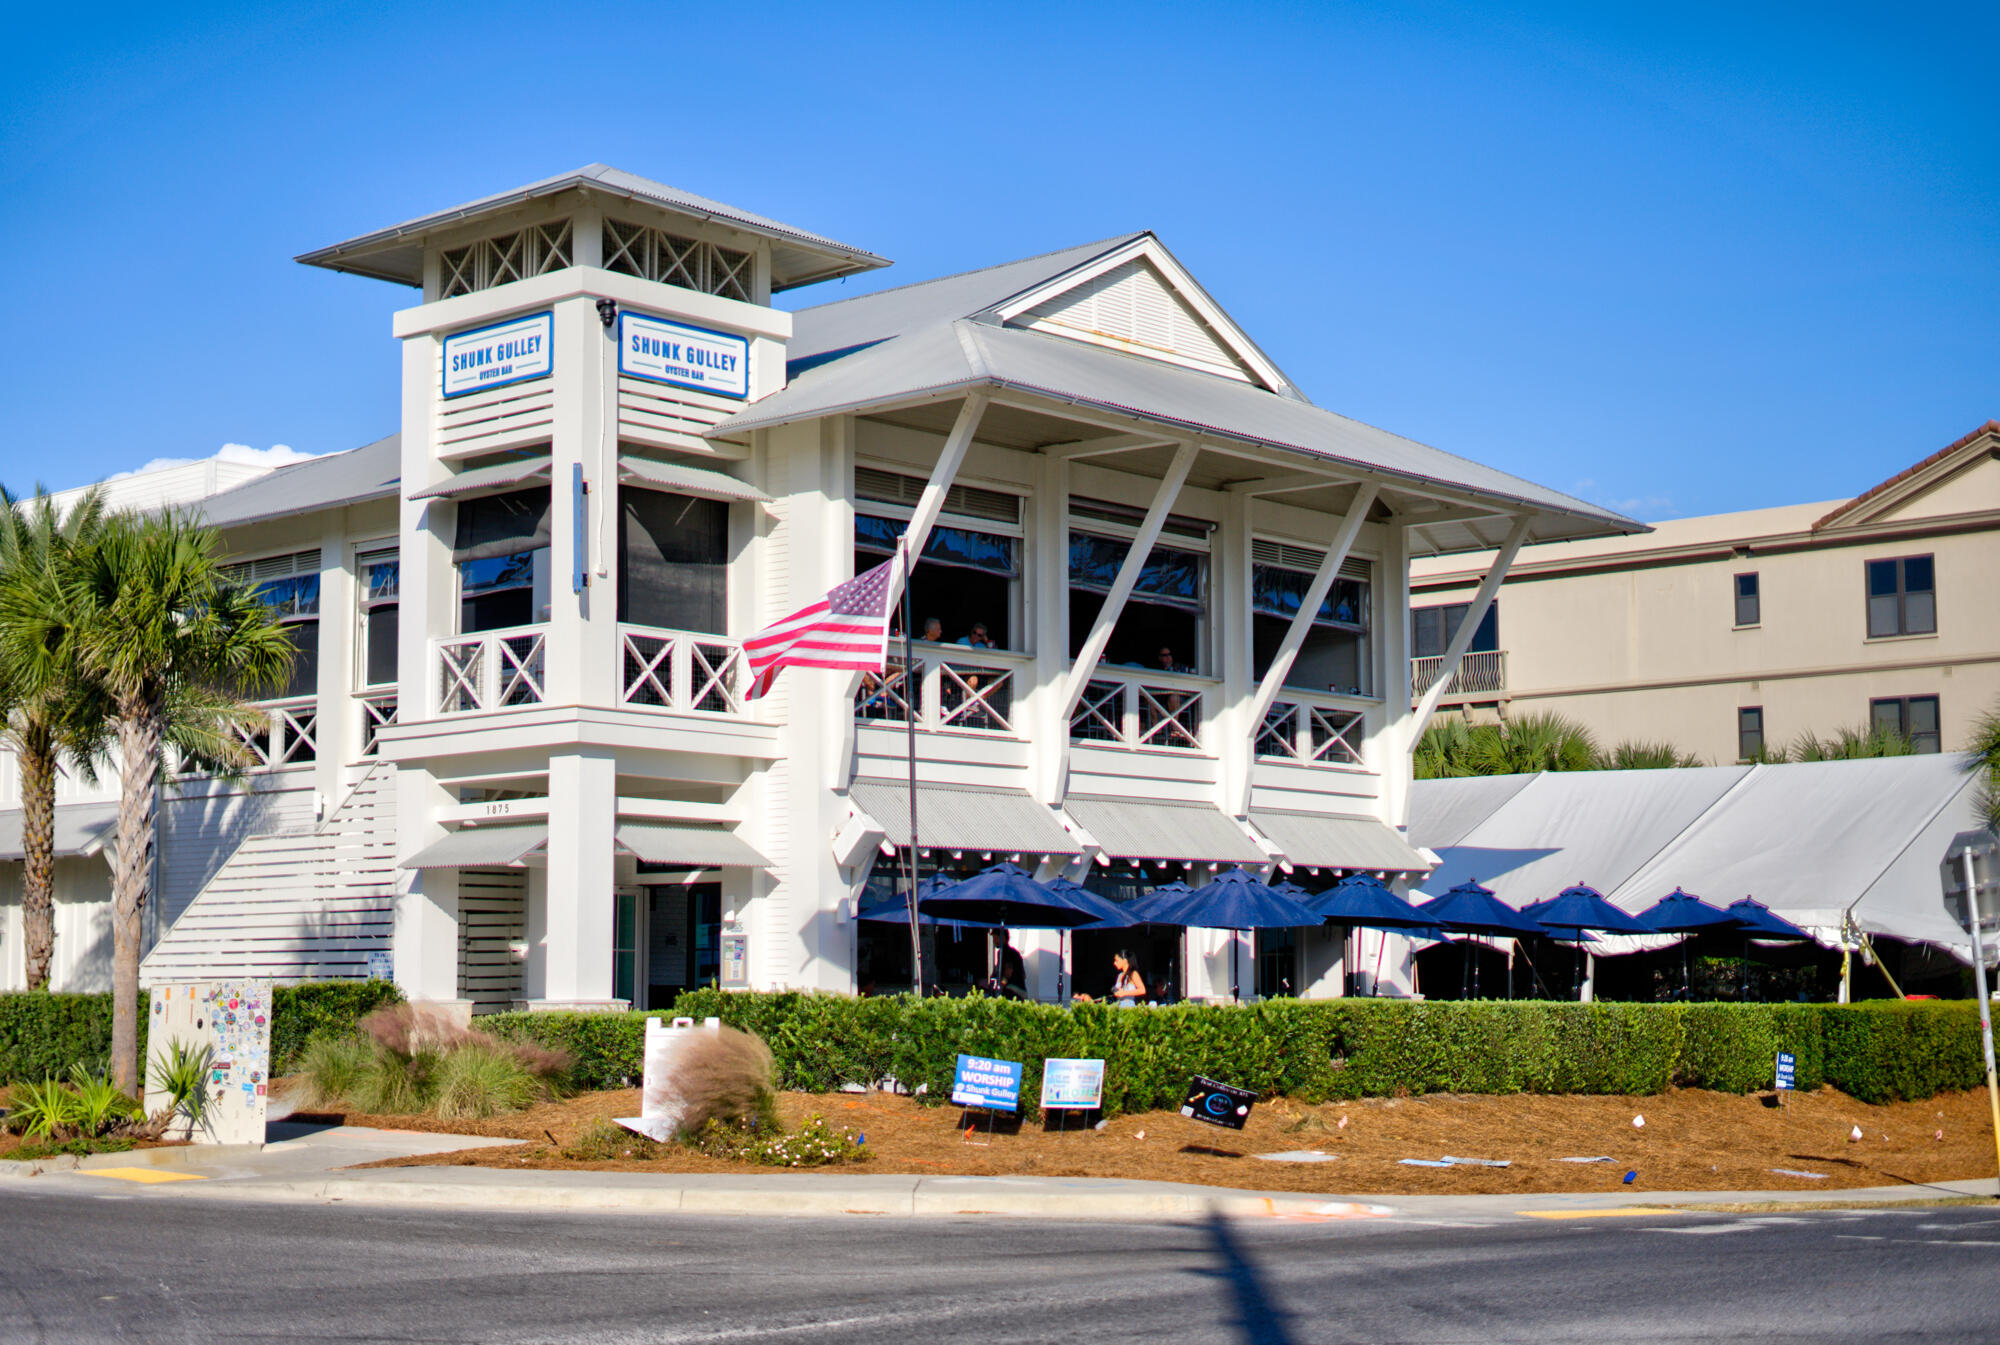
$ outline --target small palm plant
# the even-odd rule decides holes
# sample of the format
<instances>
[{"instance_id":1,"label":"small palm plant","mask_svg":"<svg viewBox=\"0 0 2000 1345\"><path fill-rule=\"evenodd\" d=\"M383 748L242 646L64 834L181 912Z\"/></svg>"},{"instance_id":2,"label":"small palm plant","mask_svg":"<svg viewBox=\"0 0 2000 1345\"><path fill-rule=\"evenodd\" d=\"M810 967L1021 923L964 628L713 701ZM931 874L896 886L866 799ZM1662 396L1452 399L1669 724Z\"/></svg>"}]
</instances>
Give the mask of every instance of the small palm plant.
<instances>
[{"instance_id":1,"label":"small palm plant","mask_svg":"<svg viewBox=\"0 0 2000 1345\"><path fill-rule=\"evenodd\" d=\"M154 1056L151 1067L151 1080L155 1088L166 1094L169 1105L153 1117L152 1124L160 1134L181 1124L190 1137L206 1125L208 1104L207 1083L213 1057L213 1047L204 1046L198 1049L183 1041L175 1041Z\"/></svg>"}]
</instances>

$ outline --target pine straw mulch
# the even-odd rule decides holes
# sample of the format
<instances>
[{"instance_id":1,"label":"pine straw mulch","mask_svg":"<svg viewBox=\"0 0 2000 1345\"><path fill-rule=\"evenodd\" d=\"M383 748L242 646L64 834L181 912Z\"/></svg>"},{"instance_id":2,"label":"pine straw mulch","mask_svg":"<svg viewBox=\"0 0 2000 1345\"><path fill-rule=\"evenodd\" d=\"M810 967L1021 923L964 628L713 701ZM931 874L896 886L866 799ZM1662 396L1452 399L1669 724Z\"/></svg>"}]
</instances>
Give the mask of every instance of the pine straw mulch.
<instances>
[{"instance_id":1,"label":"pine straw mulch","mask_svg":"<svg viewBox=\"0 0 2000 1345\"><path fill-rule=\"evenodd\" d=\"M780 1095L781 1116L790 1128L814 1114L866 1136L869 1158L831 1172L1139 1178L1257 1189L1359 1194L1436 1194L1677 1190L1803 1190L1926 1183L1991 1175L1994 1150L1983 1091L1873 1107L1827 1089L1793 1096L1782 1110L1770 1098L1685 1090L1652 1097L1440 1095L1307 1106L1281 1099L1260 1103L1241 1134L1195 1124L1170 1111L1118 1117L1102 1129L1045 1130L1040 1123L1000 1123L989 1141L982 1113L968 1142L966 1113L889 1094ZM444 1122L428 1117L316 1113L293 1117L437 1133L466 1133L520 1139L525 1143L377 1163L368 1166L472 1165L509 1168L687 1172L781 1172L671 1148L665 1158L583 1162L562 1157L561 1148L604 1119L638 1114L637 1090L585 1094L489 1120ZM1403 1166L1398 1159L1448 1156L1511 1160L1509 1168ZM1252 1155L1314 1149L1333 1156L1326 1162L1262 1162ZM1779 1175L1774 1167L1822 1173L1824 1180ZM1598 1156L1611 1163L1564 1163L1560 1158Z\"/></svg>"}]
</instances>

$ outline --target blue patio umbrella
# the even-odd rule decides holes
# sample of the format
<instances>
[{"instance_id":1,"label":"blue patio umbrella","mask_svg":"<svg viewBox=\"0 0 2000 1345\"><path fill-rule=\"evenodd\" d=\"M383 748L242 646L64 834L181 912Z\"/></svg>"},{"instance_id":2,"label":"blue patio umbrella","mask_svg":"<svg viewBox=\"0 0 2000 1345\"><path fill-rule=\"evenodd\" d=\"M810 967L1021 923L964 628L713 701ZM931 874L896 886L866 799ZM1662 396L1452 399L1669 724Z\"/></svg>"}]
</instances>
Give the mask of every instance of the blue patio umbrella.
<instances>
[{"instance_id":1,"label":"blue patio umbrella","mask_svg":"<svg viewBox=\"0 0 2000 1345\"><path fill-rule=\"evenodd\" d=\"M946 874L934 874L918 883L919 905L919 919L922 923L952 928L995 928L990 922L957 919L947 919L925 913L922 904L924 900L956 884L958 880ZM858 911L856 918L861 921L908 924L908 907L904 894L898 892L882 901Z\"/></svg>"},{"instance_id":2,"label":"blue patio umbrella","mask_svg":"<svg viewBox=\"0 0 2000 1345\"><path fill-rule=\"evenodd\" d=\"M1672 893L1638 915L1638 919L1657 933L1689 935L1734 931L1742 928L1742 921L1736 916L1676 887ZM1691 965L1686 940L1681 943L1684 976L1683 999L1691 997Z\"/></svg>"},{"instance_id":3,"label":"blue patio umbrella","mask_svg":"<svg viewBox=\"0 0 2000 1345\"><path fill-rule=\"evenodd\" d=\"M1545 935L1549 932L1531 918L1499 901L1492 891L1473 881L1466 881L1416 908L1441 929L1452 932L1517 937Z\"/></svg>"},{"instance_id":4,"label":"blue patio umbrella","mask_svg":"<svg viewBox=\"0 0 2000 1345\"><path fill-rule=\"evenodd\" d=\"M1414 906L1371 875L1356 872L1322 893L1308 904L1328 921L1348 926L1398 931L1408 937L1445 941L1450 937ZM1381 951L1378 947L1376 982L1379 987Z\"/></svg>"},{"instance_id":5,"label":"blue patio umbrella","mask_svg":"<svg viewBox=\"0 0 2000 1345\"><path fill-rule=\"evenodd\" d=\"M1579 996L1582 992L1582 945L1591 930L1609 933L1648 935L1656 932L1640 921L1613 905L1596 890L1581 883L1564 890L1555 897L1523 909L1522 913L1549 930L1570 936L1577 947Z\"/></svg>"},{"instance_id":6,"label":"blue patio umbrella","mask_svg":"<svg viewBox=\"0 0 2000 1345\"><path fill-rule=\"evenodd\" d=\"M1271 890L1309 906L1313 905L1314 895L1309 890L1290 880L1286 879L1270 885Z\"/></svg>"},{"instance_id":7,"label":"blue patio umbrella","mask_svg":"<svg viewBox=\"0 0 2000 1345\"><path fill-rule=\"evenodd\" d=\"M1088 909L1099 913L1099 919L1092 924L1076 927L1095 930L1099 929L1127 927L1138 923L1129 917L1126 906L1093 892L1073 880L1058 876L1045 885Z\"/></svg>"},{"instance_id":8,"label":"blue patio umbrella","mask_svg":"<svg viewBox=\"0 0 2000 1345\"><path fill-rule=\"evenodd\" d=\"M1068 929L1091 924L1102 918L1101 913L1038 881L1016 865L1002 862L918 900L920 913L948 918L984 922L1003 927Z\"/></svg>"},{"instance_id":9,"label":"blue patio umbrella","mask_svg":"<svg viewBox=\"0 0 2000 1345\"><path fill-rule=\"evenodd\" d=\"M1129 917L1138 922L1173 925L1189 928L1244 930L1309 927L1322 923L1322 917L1309 907L1278 892L1239 867L1223 873L1211 882L1186 893L1159 889L1126 909ZM1232 944L1232 998L1240 998L1235 955Z\"/></svg>"},{"instance_id":10,"label":"blue patio umbrella","mask_svg":"<svg viewBox=\"0 0 2000 1345\"><path fill-rule=\"evenodd\" d=\"M1735 918L1749 938L1778 941L1811 941L1814 937L1802 928L1776 915L1766 906L1748 896L1726 907L1726 913Z\"/></svg>"}]
</instances>

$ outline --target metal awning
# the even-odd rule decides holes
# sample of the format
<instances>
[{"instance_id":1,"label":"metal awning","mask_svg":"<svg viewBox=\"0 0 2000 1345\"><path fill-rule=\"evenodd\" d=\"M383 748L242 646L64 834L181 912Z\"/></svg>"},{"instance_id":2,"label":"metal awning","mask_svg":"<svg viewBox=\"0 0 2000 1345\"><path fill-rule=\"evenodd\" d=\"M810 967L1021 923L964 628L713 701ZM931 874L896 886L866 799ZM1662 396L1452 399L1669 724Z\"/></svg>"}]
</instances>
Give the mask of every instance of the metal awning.
<instances>
[{"instance_id":1,"label":"metal awning","mask_svg":"<svg viewBox=\"0 0 2000 1345\"><path fill-rule=\"evenodd\" d=\"M481 492L524 483L549 477L552 469L550 459L542 458L495 464L463 470L443 483L413 492L408 497L413 500L437 498L454 499Z\"/></svg>"},{"instance_id":2,"label":"metal awning","mask_svg":"<svg viewBox=\"0 0 2000 1345\"><path fill-rule=\"evenodd\" d=\"M1263 864L1270 860L1241 825L1212 805L1071 795L1064 803L1064 811L1103 847L1105 854L1113 858L1243 864Z\"/></svg>"},{"instance_id":3,"label":"metal awning","mask_svg":"<svg viewBox=\"0 0 2000 1345\"><path fill-rule=\"evenodd\" d=\"M113 839L118 807L112 803L60 805L55 808L53 832L54 853L57 858L87 857L95 854ZM25 815L21 809L0 811L0 862L25 859L24 837Z\"/></svg>"},{"instance_id":4,"label":"metal awning","mask_svg":"<svg viewBox=\"0 0 2000 1345\"><path fill-rule=\"evenodd\" d=\"M719 471L660 461L628 453L619 457L620 481L640 482L684 495L728 502L770 503L772 498L757 488Z\"/></svg>"},{"instance_id":5,"label":"metal awning","mask_svg":"<svg viewBox=\"0 0 2000 1345\"><path fill-rule=\"evenodd\" d=\"M615 841L643 862L701 868L769 868L770 862L733 832L722 827L670 822L648 823L620 822L615 831Z\"/></svg>"},{"instance_id":6,"label":"metal awning","mask_svg":"<svg viewBox=\"0 0 2000 1345\"><path fill-rule=\"evenodd\" d=\"M1052 811L1021 790L964 786L918 785L918 841L921 847L1003 854L1079 855L1080 843L1063 828ZM889 843L904 847L910 841L910 807L908 786L884 781L858 780L849 788L849 801L881 826Z\"/></svg>"},{"instance_id":7,"label":"metal awning","mask_svg":"<svg viewBox=\"0 0 2000 1345\"><path fill-rule=\"evenodd\" d=\"M1375 817L1253 810L1250 815L1250 822L1279 849L1291 864L1311 867L1394 872L1424 872L1430 867L1396 831Z\"/></svg>"},{"instance_id":8,"label":"metal awning","mask_svg":"<svg viewBox=\"0 0 2000 1345\"><path fill-rule=\"evenodd\" d=\"M547 842L549 829L545 823L470 827L452 832L400 863L399 867L414 869L452 868L513 865Z\"/></svg>"}]
</instances>

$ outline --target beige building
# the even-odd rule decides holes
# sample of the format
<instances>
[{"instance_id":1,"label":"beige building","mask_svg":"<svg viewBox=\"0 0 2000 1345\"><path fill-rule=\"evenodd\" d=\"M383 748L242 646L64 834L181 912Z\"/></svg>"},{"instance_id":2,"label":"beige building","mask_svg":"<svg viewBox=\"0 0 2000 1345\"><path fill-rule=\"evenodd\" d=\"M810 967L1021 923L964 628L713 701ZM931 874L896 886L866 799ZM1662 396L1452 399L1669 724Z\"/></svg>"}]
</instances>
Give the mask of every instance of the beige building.
<instances>
[{"instance_id":1,"label":"beige building","mask_svg":"<svg viewBox=\"0 0 2000 1345\"><path fill-rule=\"evenodd\" d=\"M2000 422L1992 421L1853 499L1667 521L1643 535L1523 547L1440 704L1480 716L1556 711L1588 726L1605 747L1626 740L1665 741L1721 765L1816 734L1872 722L1908 733L1924 750L1961 750L1979 713L2000 705ZM1486 555L1412 558L1412 695L1421 695L1489 563Z\"/></svg>"}]
</instances>

